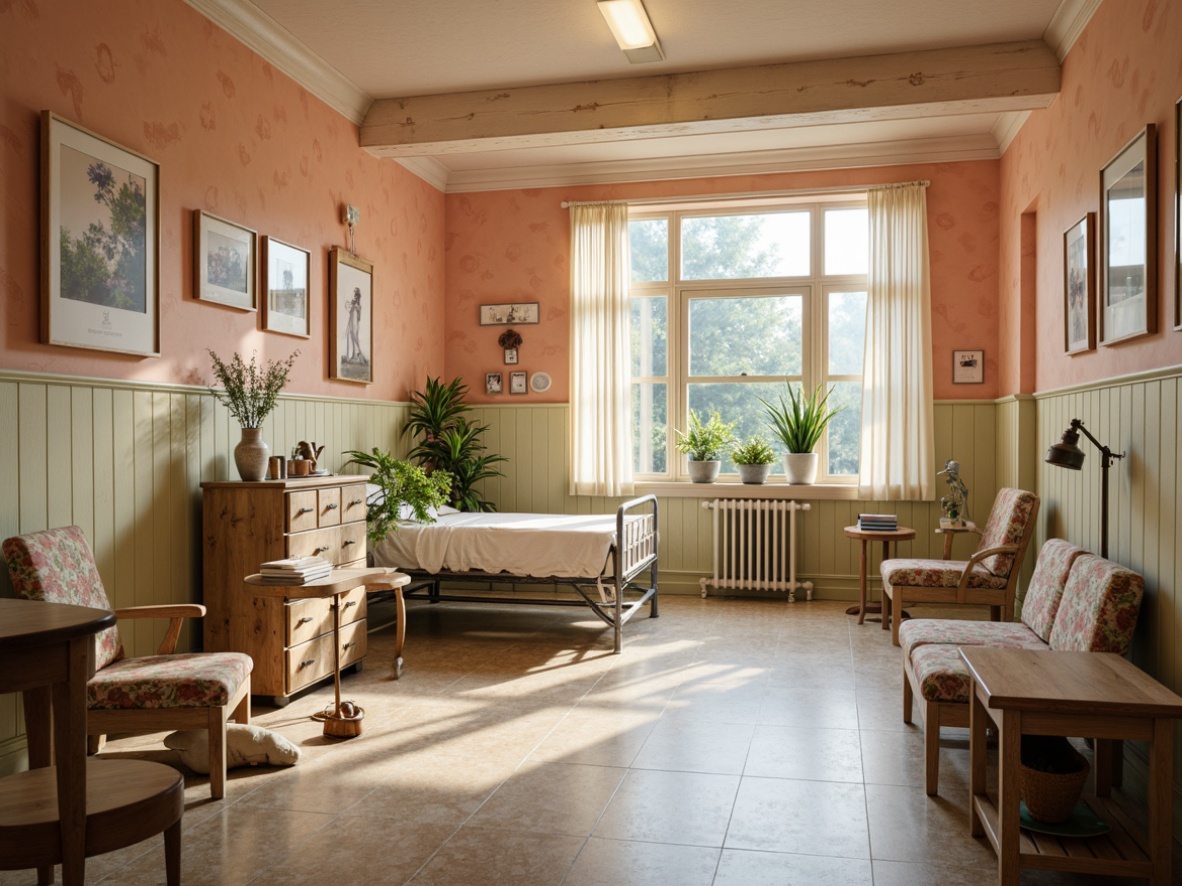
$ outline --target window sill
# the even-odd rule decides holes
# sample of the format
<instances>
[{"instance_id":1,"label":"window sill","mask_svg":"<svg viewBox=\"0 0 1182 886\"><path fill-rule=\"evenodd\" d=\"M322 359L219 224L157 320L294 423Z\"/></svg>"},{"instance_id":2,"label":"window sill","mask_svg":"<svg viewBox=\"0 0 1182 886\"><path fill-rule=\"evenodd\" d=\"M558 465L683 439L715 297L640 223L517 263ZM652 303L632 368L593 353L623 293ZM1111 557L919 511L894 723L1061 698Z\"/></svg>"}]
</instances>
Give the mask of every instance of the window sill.
<instances>
[{"instance_id":1,"label":"window sill","mask_svg":"<svg viewBox=\"0 0 1182 886\"><path fill-rule=\"evenodd\" d=\"M653 494L662 497L678 498L682 497L708 499L717 498L805 500L857 500L857 486L852 484L827 484L793 485L785 483L745 484L736 481L707 483L694 483L688 481L636 481L635 488L637 495Z\"/></svg>"}]
</instances>

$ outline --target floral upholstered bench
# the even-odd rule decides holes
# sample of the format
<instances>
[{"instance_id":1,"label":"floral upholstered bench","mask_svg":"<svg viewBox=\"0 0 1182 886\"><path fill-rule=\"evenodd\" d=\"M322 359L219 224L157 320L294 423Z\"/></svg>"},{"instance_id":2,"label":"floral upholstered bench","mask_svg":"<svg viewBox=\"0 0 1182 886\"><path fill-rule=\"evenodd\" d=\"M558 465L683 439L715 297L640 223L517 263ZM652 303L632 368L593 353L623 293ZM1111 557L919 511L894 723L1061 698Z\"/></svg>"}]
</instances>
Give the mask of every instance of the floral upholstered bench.
<instances>
[{"instance_id":1,"label":"floral upholstered bench","mask_svg":"<svg viewBox=\"0 0 1182 886\"><path fill-rule=\"evenodd\" d=\"M986 645L1005 648L1059 651L1127 652L1133 634L1143 592L1143 579L1139 574L1057 539L1048 540L1042 547L1027 593L1020 623L922 619L908 621L901 626L900 641L903 651L903 722L911 724L913 700L920 699L923 710L925 751L925 788L929 795L937 794L940 726L967 727L969 723L970 674L959 654L960 646Z\"/></svg>"}]
</instances>

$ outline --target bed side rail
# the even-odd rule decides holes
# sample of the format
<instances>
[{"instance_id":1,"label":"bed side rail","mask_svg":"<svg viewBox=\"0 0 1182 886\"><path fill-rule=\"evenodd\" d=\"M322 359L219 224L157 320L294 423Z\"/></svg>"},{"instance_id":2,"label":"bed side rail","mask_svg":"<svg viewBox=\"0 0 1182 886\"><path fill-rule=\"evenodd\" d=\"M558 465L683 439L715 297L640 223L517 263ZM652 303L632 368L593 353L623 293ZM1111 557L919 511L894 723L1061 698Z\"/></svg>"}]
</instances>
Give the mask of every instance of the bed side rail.
<instances>
[{"instance_id":1,"label":"bed side rail","mask_svg":"<svg viewBox=\"0 0 1182 886\"><path fill-rule=\"evenodd\" d=\"M657 557L658 535L658 507L655 495L649 494L622 503L616 511L617 575L626 580L649 566ZM650 508L648 513L634 515L630 512L646 507ZM627 519L635 516L639 519Z\"/></svg>"}]
</instances>

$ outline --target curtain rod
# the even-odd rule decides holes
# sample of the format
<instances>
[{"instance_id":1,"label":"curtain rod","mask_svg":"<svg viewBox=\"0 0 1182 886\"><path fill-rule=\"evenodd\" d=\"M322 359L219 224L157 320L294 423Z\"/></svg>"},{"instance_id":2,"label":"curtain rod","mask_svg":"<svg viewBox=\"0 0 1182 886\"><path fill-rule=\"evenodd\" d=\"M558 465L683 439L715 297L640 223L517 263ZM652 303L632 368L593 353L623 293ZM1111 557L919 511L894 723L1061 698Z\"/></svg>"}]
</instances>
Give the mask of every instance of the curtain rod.
<instances>
[{"instance_id":1,"label":"curtain rod","mask_svg":"<svg viewBox=\"0 0 1182 886\"><path fill-rule=\"evenodd\" d=\"M645 198L617 201L562 201L559 206L564 209L576 206L593 205L597 203L616 202L623 202L633 206L660 204L721 202L748 199L767 199L849 193L862 193L875 189L904 187L915 184L926 188L931 186L930 179L904 182L825 188L749 193L751 192L697 196L674 196Z\"/></svg>"}]
</instances>

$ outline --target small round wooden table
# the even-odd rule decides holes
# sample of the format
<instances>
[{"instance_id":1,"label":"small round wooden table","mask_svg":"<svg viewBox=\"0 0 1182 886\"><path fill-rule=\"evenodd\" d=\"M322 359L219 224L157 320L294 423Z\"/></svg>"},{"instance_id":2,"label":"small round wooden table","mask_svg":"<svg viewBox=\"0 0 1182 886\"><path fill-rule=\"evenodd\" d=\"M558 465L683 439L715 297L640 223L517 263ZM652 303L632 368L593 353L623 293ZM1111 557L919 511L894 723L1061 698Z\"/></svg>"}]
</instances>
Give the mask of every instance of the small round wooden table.
<instances>
[{"instance_id":1,"label":"small round wooden table","mask_svg":"<svg viewBox=\"0 0 1182 886\"><path fill-rule=\"evenodd\" d=\"M867 591L868 579L867 575L868 557L867 544L873 541L881 541L883 546L883 561L890 559L890 546L892 542L907 541L916 538L916 532L913 528L900 527L892 531L863 530L855 526L844 527L845 536L860 541L860 558L859 579L860 601L859 605L849 607L845 613L849 615L858 614L858 625L863 624L866 613L882 613L882 602L867 603Z\"/></svg>"}]
</instances>

